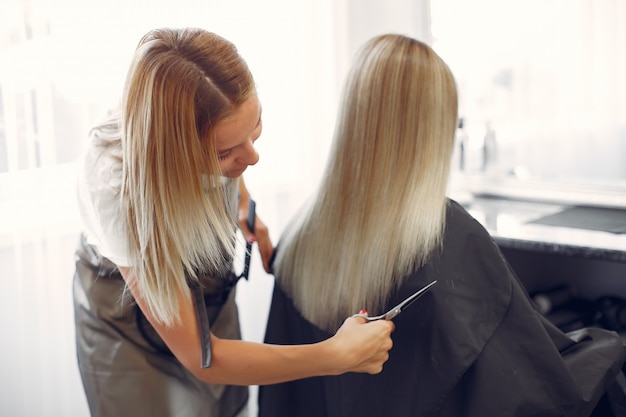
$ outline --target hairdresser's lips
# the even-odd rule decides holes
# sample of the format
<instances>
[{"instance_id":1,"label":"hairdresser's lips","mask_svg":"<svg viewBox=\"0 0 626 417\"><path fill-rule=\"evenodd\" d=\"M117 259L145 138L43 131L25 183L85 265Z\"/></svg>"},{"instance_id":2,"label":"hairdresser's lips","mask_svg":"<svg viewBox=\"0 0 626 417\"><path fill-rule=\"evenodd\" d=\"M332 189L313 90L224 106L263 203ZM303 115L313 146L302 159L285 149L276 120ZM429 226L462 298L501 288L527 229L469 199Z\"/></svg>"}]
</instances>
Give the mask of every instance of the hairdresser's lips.
<instances>
[{"instance_id":1,"label":"hairdresser's lips","mask_svg":"<svg viewBox=\"0 0 626 417\"><path fill-rule=\"evenodd\" d=\"M230 170L224 175L230 178L236 178L241 176L245 171L248 167L247 166L242 168Z\"/></svg>"}]
</instances>

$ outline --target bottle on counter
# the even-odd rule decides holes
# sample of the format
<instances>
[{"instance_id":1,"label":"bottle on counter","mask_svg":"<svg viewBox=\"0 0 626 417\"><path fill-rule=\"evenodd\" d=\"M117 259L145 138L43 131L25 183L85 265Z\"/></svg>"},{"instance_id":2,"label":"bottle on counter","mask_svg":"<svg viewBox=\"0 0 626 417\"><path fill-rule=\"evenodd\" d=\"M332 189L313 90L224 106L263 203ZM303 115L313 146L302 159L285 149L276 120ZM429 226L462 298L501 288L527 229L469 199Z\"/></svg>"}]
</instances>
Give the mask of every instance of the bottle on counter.
<instances>
[{"instance_id":1,"label":"bottle on counter","mask_svg":"<svg viewBox=\"0 0 626 417\"><path fill-rule=\"evenodd\" d=\"M485 133L483 142L482 147L483 151L482 160L482 171L485 172L492 170L495 166L497 162L497 154L498 152L496 138L496 133L490 121L487 121L485 125Z\"/></svg>"},{"instance_id":2,"label":"bottle on counter","mask_svg":"<svg viewBox=\"0 0 626 417\"><path fill-rule=\"evenodd\" d=\"M462 172L466 170L468 143L468 137L467 133L465 129L465 122L463 117L460 117L459 120L455 136L455 148L453 154L453 169L457 169Z\"/></svg>"},{"instance_id":3,"label":"bottle on counter","mask_svg":"<svg viewBox=\"0 0 626 417\"><path fill-rule=\"evenodd\" d=\"M448 196L462 205L466 205L470 203L473 198L472 194L468 191L464 175L467 169L468 136L466 131L464 118L460 116L456 132L454 148L451 161L450 171L450 175L447 192Z\"/></svg>"}]
</instances>

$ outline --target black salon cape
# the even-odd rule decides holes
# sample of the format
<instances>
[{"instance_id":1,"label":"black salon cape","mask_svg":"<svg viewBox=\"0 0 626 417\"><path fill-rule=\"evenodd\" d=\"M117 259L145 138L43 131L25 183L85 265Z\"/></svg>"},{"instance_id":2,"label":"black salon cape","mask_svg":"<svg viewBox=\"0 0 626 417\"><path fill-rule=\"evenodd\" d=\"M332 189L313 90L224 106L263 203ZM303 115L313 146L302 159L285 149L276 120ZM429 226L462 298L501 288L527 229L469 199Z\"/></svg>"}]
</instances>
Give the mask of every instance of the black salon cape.
<instances>
[{"instance_id":1,"label":"black salon cape","mask_svg":"<svg viewBox=\"0 0 626 417\"><path fill-rule=\"evenodd\" d=\"M374 375L350 373L339 376L310 378L293 382L259 387L259 417L357 417L448 416L452 417L527 416L588 416L620 369L624 359L624 350L618 334L599 329L584 329L575 334L566 335L548 322L534 308L526 292L488 232L457 203L449 201L443 252L407 279L405 284L389 299L389 308L434 279L438 281L433 289L395 319L394 346L381 374ZM266 343L299 344L316 342L331 336L302 318L277 283L274 290L265 339Z\"/></svg>"}]
</instances>

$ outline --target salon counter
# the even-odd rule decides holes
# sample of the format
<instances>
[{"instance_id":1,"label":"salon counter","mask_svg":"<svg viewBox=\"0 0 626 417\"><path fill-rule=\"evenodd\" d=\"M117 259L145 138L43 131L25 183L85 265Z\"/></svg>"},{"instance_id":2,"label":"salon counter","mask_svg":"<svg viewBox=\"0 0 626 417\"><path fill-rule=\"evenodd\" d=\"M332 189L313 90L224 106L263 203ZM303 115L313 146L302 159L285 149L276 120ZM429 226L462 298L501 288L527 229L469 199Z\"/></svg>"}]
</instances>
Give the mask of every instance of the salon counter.
<instances>
[{"instance_id":1,"label":"salon counter","mask_svg":"<svg viewBox=\"0 0 626 417\"><path fill-rule=\"evenodd\" d=\"M467 210L480 222L484 225L501 247L584 258L626 263L626 209L618 209L539 203L489 197L477 197L465 204Z\"/></svg>"},{"instance_id":2,"label":"salon counter","mask_svg":"<svg viewBox=\"0 0 626 417\"><path fill-rule=\"evenodd\" d=\"M554 204L484 196L473 196L473 198L461 202L472 216L485 226L501 249L517 274L530 292L545 290L560 285L573 286L579 294L591 298L609 295L626 297L626 209L620 209L563 204Z\"/></svg>"}]
</instances>

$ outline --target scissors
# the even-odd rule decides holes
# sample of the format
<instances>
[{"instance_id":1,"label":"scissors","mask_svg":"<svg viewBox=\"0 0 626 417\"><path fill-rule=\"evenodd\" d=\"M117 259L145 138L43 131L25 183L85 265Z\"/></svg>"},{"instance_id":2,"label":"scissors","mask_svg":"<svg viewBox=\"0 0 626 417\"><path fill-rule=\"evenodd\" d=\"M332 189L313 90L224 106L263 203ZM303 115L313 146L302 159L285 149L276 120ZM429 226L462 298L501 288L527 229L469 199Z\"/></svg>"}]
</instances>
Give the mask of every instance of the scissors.
<instances>
[{"instance_id":1,"label":"scissors","mask_svg":"<svg viewBox=\"0 0 626 417\"><path fill-rule=\"evenodd\" d=\"M381 315L375 316L367 316L361 313L353 315L353 317L362 317L368 321L385 320L391 320L403 311L409 306L416 300L429 290L437 281L435 280L425 286L410 296L387 312Z\"/></svg>"}]
</instances>

